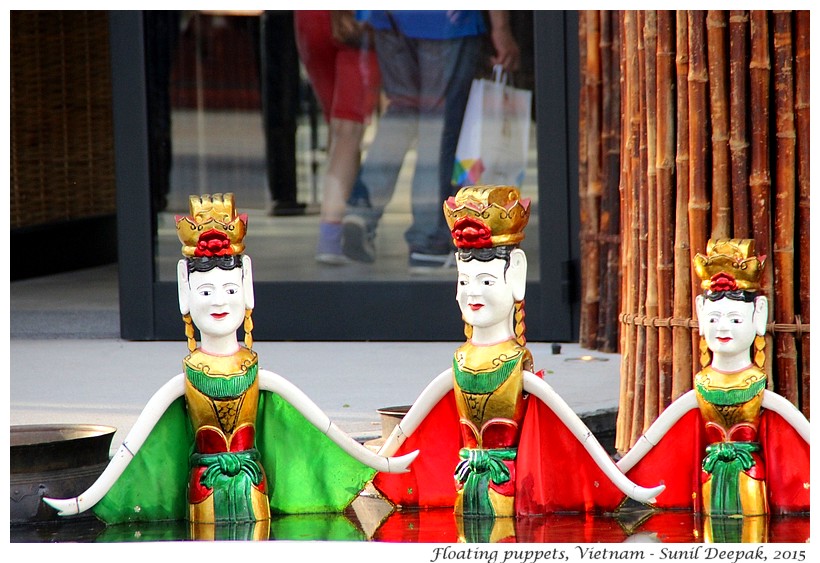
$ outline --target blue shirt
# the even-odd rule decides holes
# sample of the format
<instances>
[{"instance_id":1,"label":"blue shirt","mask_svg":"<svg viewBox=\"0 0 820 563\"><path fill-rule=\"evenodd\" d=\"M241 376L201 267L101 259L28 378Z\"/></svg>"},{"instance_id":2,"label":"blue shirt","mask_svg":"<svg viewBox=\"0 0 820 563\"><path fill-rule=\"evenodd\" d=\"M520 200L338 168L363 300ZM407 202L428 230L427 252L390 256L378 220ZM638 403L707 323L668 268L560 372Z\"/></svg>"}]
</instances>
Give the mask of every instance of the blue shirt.
<instances>
[{"instance_id":1,"label":"blue shirt","mask_svg":"<svg viewBox=\"0 0 820 563\"><path fill-rule=\"evenodd\" d=\"M395 30L408 37L420 39L450 39L468 36L481 35L487 32L482 12L478 10L431 11L427 10L388 11L380 10L358 10L357 19L367 22L376 30Z\"/></svg>"}]
</instances>

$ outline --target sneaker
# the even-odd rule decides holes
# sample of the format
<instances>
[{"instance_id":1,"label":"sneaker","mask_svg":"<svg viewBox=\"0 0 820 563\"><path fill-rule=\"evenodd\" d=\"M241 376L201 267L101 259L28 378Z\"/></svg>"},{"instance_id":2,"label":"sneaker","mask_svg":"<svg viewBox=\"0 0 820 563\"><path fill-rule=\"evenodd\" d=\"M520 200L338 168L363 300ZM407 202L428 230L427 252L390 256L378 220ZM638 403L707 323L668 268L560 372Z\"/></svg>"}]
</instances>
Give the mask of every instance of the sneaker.
<instances>
[{"instance_id":1,"label":"sneaker","mask_svg":"<svg viewBox=\"0 0 820 563\"><path fill-rule=\"evenodd\" d=\"M375 248L372 235L368 231L365 220L359 216L353 215L349 215L344 218L342 224L342 250L345 256L351 259L359 262L372 263L375 261Z\"/></svg>"},{"instance_id":2,"label":"sneaker","mask_svg":"<svg viewBox=\"0 0 820 563\"><path fill-rule=\"evenodd\" d=\"M450 273L456 266L455 252L451 252L444 254L429 254L418 252L411 252L409 258L409 269L411 274Z\"/></svg>"},{"instance_id":3,"label":"sneaker","mask_svg":"<svg viewBox=\"0 0 820 563\"><path fill-rule=\"evenodd\" d=\"M342 224L339 222L328 222L320 221L319 236L317 245L315 258L318 263L329 265L341 265L350 264L351 260L343 254L341 242L342 234Z\"/></svg>"},{"instance_id":4,"label":"sneaker","mask_svg":"<svg viewBox=\"0 0 820 563\"><path fill-rule=\"evenodd\" d=\"M338 266L351 264L352 260L344 254L326 253L317 253L315 256L315 260L319 263L327 265Z\"/></svg>"}]
</instances>

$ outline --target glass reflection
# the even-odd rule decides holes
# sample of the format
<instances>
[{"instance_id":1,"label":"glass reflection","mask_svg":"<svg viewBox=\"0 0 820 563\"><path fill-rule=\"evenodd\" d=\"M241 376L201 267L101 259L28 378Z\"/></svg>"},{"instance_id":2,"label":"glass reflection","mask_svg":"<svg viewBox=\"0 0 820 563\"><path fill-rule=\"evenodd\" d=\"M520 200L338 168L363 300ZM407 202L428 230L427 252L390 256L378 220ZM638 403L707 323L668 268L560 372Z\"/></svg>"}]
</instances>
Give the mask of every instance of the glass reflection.
<instances>
[{"instance_id":1,"label":"glass reflection","mask_svg":"<svg viewBox=\"0 0 820 563\"><path fill-rule=\"evenodd\" d=\"M246 243L256 259L257 281L392 280L431 279L427 276L410 276L405 232L412 222L411 183L418 147L412 145L401 165L393 196L379 225L376 262L372 264L352 263L340 267L316 263L316 255L329 154L330 129L297 49L293 11L244 12L230 11L145 11L146 72L150 143L149 154L153 218L156 230L155 269L158 281L173 281L178 244L174 232L174 215L186 212L189 194L233 191L248 212L252 226ZM532 57L531 12L520 12L514 31L522 52L522 69L515 77L515 85L532 88ZM521 190L537 206L535 123L530 129L529 165ZM379 100L363 131L363 156L370 150L387 106L383 89ZM528 278L538 280L538 237L533 234L522 245L533 259ZM489 46L483 45L482 60L489 60ZM448 269L438 279L451 279Z\"/></svg>"}]
</instances>

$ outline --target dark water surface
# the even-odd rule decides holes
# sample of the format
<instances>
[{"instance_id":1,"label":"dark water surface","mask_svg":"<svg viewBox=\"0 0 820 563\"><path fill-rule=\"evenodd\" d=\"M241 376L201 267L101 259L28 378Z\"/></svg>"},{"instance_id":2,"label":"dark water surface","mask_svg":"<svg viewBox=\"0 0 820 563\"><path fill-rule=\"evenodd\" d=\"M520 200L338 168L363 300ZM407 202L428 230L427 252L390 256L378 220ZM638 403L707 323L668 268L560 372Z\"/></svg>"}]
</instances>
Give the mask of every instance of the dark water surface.
<instances>
[{"instance_id":1,"label":"dark water surface","mask_svg":"<svg viewBox=\"0 0 820 563\"><path fill-rule=\"evenodd\" d=\"M395 511L379 521L364 521L352 511L342 514L296 515L273 517L266 529L243 524L205 528L194 530L185 521L135 523L107 526L89 514L52 521L11 525L11 543L98 542L139 542L186 541L194 539L243 540L260 537L272 540L301 541L357 541L423 543L490 543L501 542L542 543L628 543L639 542L678 543L729 542L805 543L810 539L809 515L772 516L753 519L730 518L711 521L693 513L626 508L615 514L559 514L492 521L483 520L463 522L457 520L450 509L406 510Z\"/></svg>"}]
</instances>

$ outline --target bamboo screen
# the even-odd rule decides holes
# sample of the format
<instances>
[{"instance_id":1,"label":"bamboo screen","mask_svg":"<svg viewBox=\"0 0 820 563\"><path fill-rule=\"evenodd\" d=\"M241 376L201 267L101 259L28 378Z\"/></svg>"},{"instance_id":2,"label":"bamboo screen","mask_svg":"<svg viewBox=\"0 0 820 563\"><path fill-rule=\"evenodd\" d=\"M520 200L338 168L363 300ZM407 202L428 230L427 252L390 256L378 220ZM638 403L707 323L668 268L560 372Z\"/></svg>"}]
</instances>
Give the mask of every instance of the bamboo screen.
<instances>
[{"instance_id":1,"label":"bamboo screen","mask_svg":"<svg viewBox=\"0 0 820 563\"><path fill-rule=\"evenodd\" d=\"M708 238L754 238L757 254L767 256L761 292L768 297L770 320L766 350L771 389L789 399L809 417L809 11L582 11L579 23L581 70L579 187L581 206L582 292L580 344L586 348L621 353L621 386L616 445L621 452L629 448L670 402L690 389L699 364L694 297L701 290L691 268L693 255L705 252Z\"/></svg>"}]
</instances>

